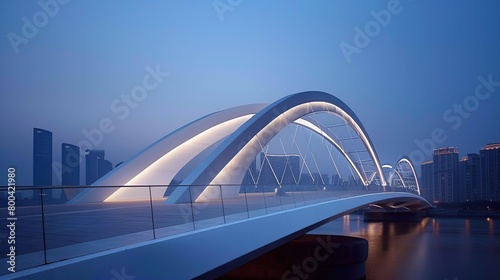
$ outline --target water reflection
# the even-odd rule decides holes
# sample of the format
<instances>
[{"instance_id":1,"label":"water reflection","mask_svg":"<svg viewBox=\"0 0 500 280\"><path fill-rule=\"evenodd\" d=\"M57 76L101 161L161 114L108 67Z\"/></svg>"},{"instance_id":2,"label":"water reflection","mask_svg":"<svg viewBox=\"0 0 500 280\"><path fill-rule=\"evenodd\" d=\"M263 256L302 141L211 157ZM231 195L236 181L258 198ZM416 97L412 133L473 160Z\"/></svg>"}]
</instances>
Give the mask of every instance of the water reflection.
<instances>
[{"instance_id":1,"label":"water reflection","mask_svg":"<svg viewBox=\"0 0 500 280\"><path fill-rule=\"evenodd\" d=\"M438 235L439 233L439 223L436 219L432 219L432 231L434 235Z\"/></svg>"},{"instance_id":2,"label":"water reflection","mask_svg":"<svg viewBox=\"0 0 500 280\"><path fill-rule=\"evenodd\" d=\"M453 279L457 277L461 280L466 279L488 279L489 275L498 275L497 267L500 262L500 224L495 225L493 218L478 218L472 219L450 218L425 218L418 222L364 222L361 215L349 215L325 225L312 232L316 234L340 234L361 237L369 240L369 257L367 263L367 279Z\"/></svg>"},{"instance_id":3,"label":"water reflection","mask_svg":"<svg viewBox=\"0 0 500 280\"><path fill-rule=\"evenodd\" d=\"M489 231L488 231L490 236L494 235L494 223L493 219L492 219L488 217L489 218L486 218L487 223L488 221L488 227Z\"/></svg>"}]
</instances>

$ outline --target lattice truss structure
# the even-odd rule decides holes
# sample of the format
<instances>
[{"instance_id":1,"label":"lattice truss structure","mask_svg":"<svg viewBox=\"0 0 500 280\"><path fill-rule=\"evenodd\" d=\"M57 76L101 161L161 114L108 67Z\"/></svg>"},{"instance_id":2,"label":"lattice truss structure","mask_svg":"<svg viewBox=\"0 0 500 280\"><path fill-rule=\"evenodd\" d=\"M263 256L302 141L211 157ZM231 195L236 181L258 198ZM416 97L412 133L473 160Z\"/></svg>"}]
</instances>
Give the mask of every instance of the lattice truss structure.
<instances>
[{"instance_id":1,"label":"lattice truss structure","mask_svg":"<svg viewBox=\"0 0 500 280\"><path fill-rule=\"evenodd\" d=\"M256 157L248 170L243 183L257 186L274 185L281 187L293 185L316 185L325 188L329 186L367 186L371 184L381 184L373 161L368 150L362 142L359 135L353 129L337 112L331 112L329 106L325 106L318 111L311 107L309 109L311 113L291 122L267 143L263 146L262 141L258 141L261 152Z\"/></svg>"},{"instance_id":2,"label":"lattice truss structure","mask_svg":"<svg viewBox=\"0 0 500 280\"><path fill-rule=\"evenodd\" d=\"M420 195L420 188L418 180L414 167L409 158L405 156L399 159L393 167L389 165L385 165L382 167L387 167L389 168L388 172L384 172L386 176L386 178L391 190L395 190L402 189L406 191L416 193Z\"/></svg>"}]
</instances>

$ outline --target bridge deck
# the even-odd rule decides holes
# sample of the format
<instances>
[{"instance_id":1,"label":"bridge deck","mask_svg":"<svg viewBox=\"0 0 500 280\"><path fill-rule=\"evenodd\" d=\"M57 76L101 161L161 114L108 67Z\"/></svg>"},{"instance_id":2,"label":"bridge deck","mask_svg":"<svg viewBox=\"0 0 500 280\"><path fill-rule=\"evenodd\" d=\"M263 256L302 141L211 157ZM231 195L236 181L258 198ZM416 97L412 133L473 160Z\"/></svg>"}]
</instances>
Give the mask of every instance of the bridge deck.
<instances>
[{"instance_id":1,"label":"bridge deck","mask_svg":"<svg viewBox=\"0 0 500 280\"><path fill-rule=\"evenodd\" d=\"M176 235L196 230L209 228L219 225L280 212L308 205L312 205L327 201L332 201L361 194L359 191L333 192L323 191L319 192L311 191L291 193L287 196L276 196L271 193L260 193L241 195L237 198L227 199L212 202L177 204L164 204L162 200L113 203L90 203L79 205L57 204L44 206L45 252L44 247L42 228L42 217L40 207L35 206L17 207L16 236L16 269L20 270L116 248L147 241ZM7 263L5 258L0 260L2 273L7 271ZM1 250L6 251L6 247ZM2 247L6 246L5 242Z\"/></svg>"}]
</instances>

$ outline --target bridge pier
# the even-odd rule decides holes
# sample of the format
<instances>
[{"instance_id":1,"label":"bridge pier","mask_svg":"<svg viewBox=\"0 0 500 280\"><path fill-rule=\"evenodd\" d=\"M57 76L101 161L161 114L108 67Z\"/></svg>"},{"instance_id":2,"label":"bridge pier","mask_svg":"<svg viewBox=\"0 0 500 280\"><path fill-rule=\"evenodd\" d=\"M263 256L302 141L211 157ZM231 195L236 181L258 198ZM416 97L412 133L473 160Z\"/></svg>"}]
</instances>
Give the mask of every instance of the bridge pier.
<instances>
[{"instance_id":1,"label":"bridge pier","mask_svg":"<svg viewBox=\"0 0 500 280\"><path fill-rule=\"evenodd\" d=\"M326 235L311 235L307 234L299 237L241 266L219 278L219 280L232 279L278 279L289 280L312 279L366 279L366 262L368 255L368 244L367 240L360 238L344 236Z\"/></svg>"}]
</instances>

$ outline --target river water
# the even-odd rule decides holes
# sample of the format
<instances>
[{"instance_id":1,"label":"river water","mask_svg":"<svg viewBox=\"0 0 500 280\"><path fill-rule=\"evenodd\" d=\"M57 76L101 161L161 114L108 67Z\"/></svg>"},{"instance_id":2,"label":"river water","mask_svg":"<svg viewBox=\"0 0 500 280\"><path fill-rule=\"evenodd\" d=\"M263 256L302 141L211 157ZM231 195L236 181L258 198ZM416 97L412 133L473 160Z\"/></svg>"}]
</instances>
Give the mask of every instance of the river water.
<instances>
[{"instance_id":1,"label":"river water","mask_svg":"<svg viewBox=\"0 0 500 280\"><path fill-rule=\"evenodd\" d=\"M367 262L367 280L413 279L424 280L430 279L434 280L500 279L500 218L425 218L420 222L363 222L363 215L354 215L350 214L315 229L311 233L355 236L367 239L369 243L369 256Z\"/></svg>"}]
</instances>

